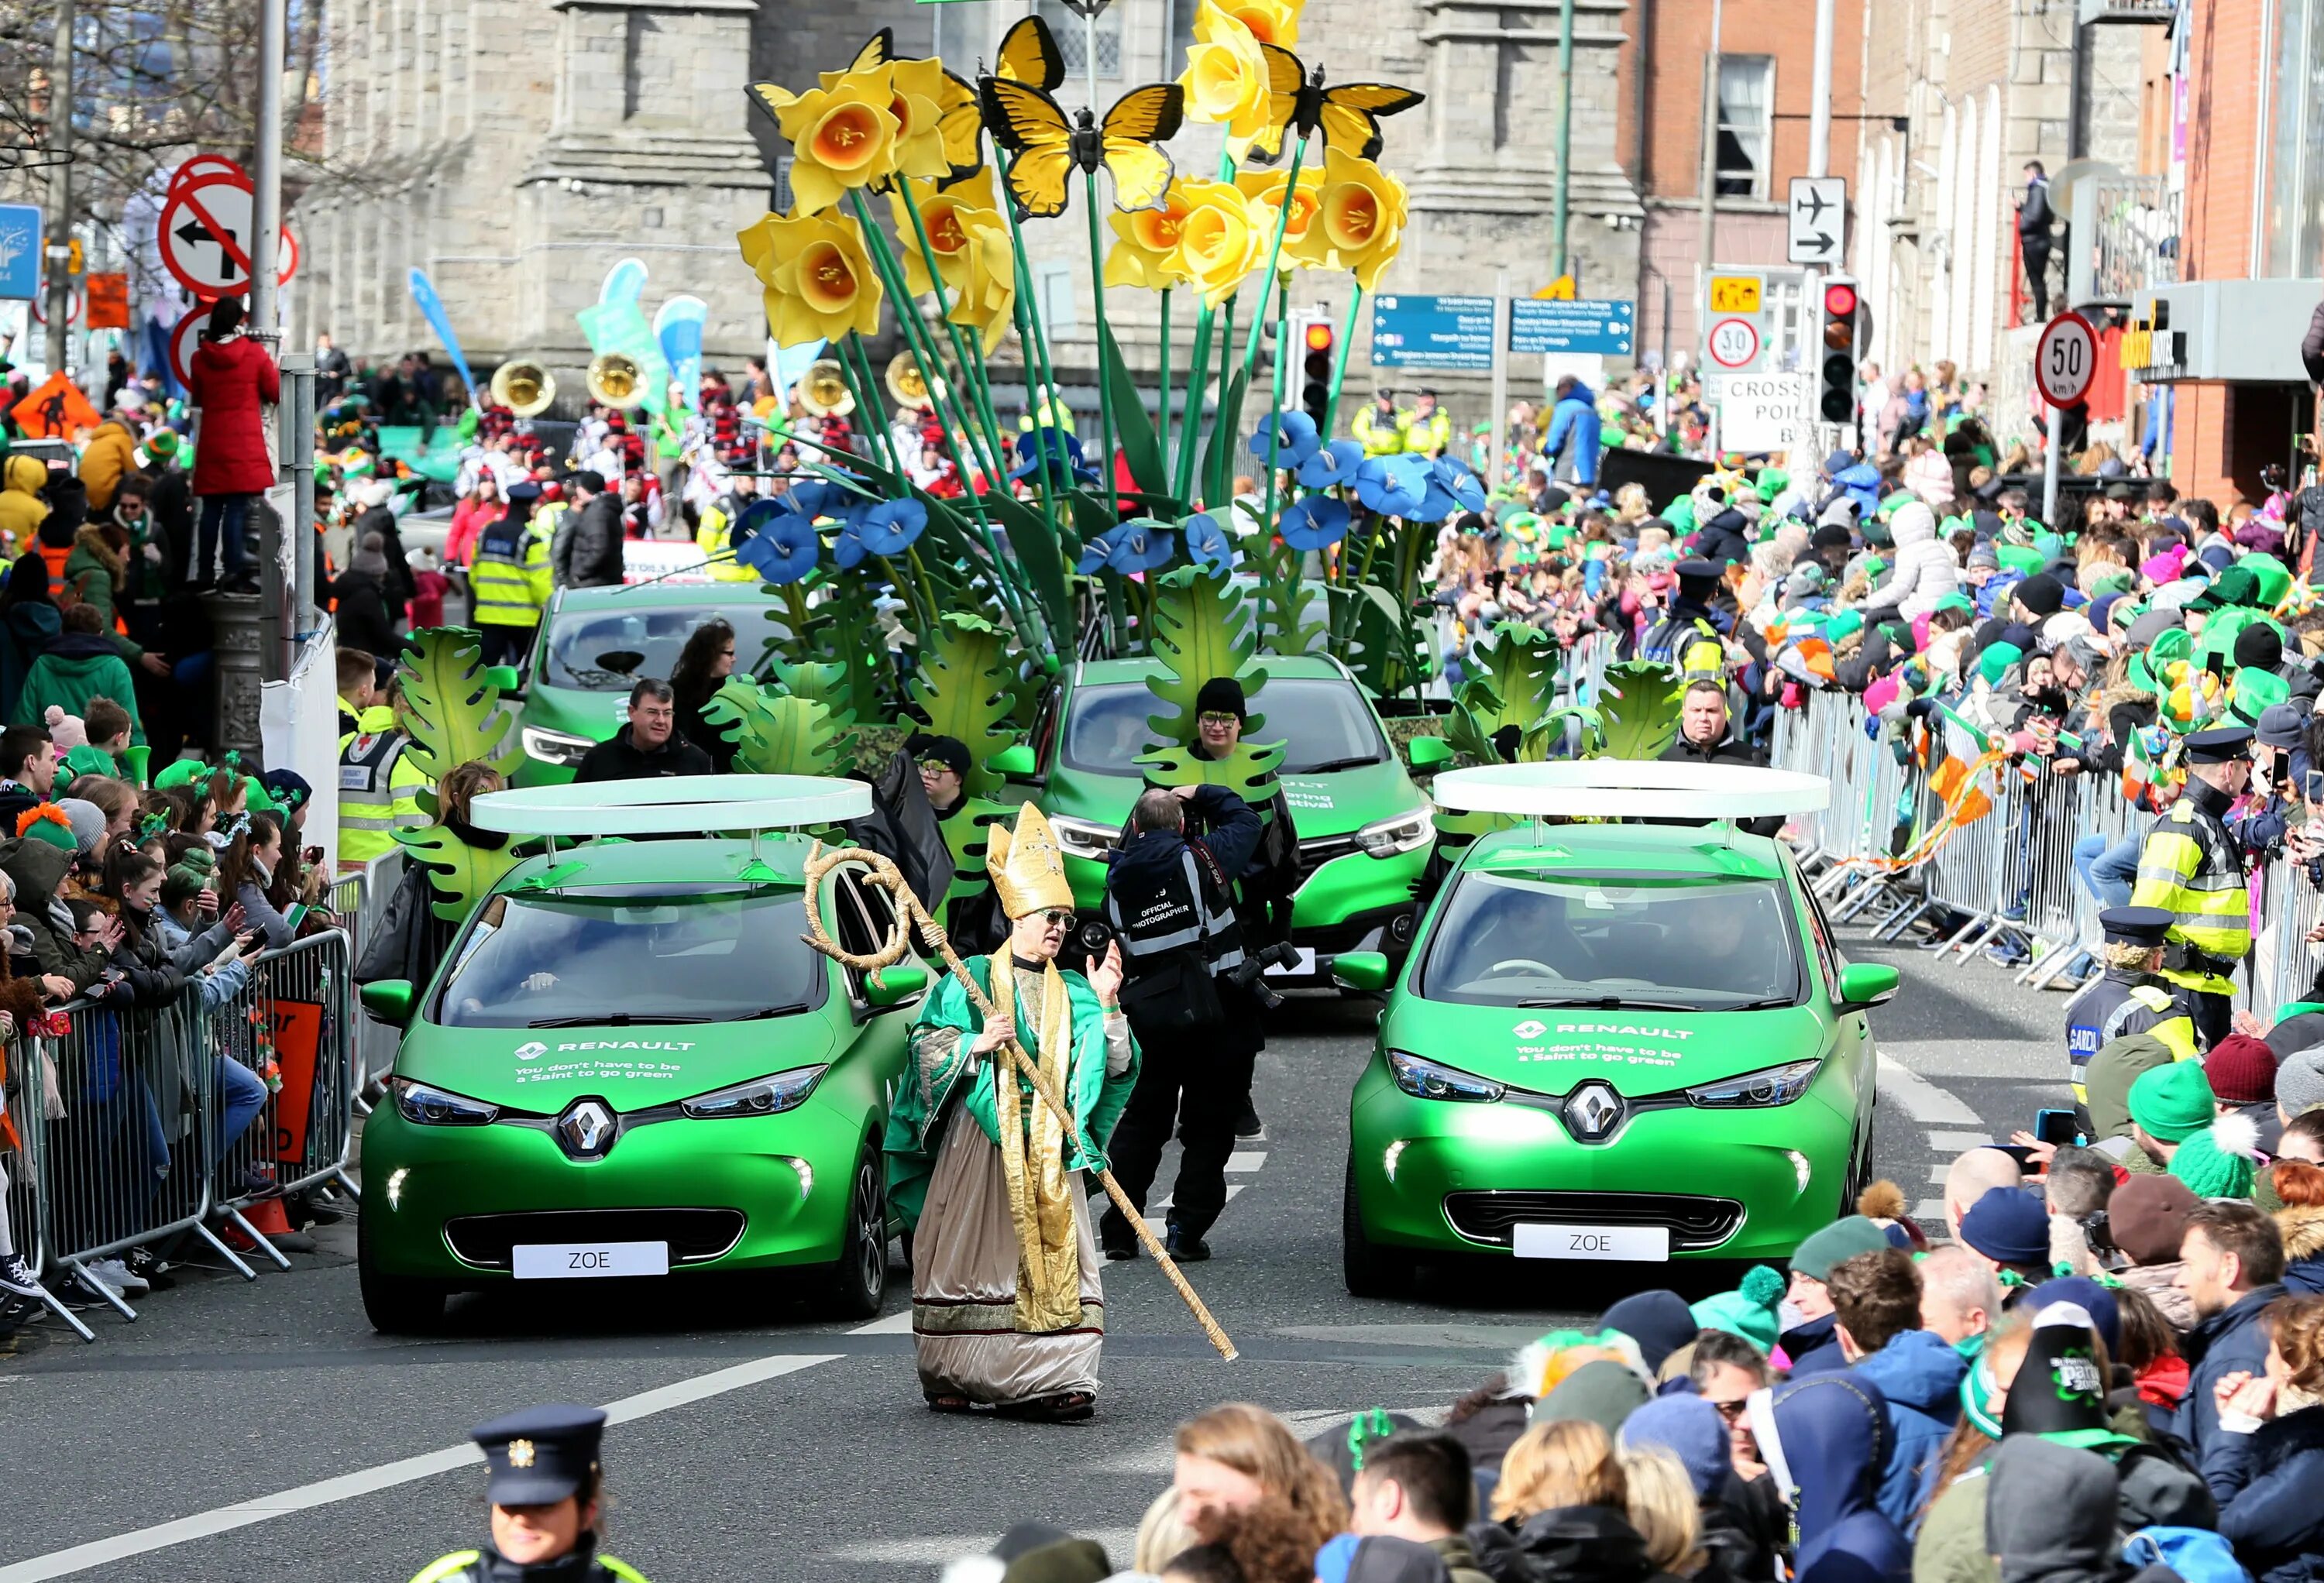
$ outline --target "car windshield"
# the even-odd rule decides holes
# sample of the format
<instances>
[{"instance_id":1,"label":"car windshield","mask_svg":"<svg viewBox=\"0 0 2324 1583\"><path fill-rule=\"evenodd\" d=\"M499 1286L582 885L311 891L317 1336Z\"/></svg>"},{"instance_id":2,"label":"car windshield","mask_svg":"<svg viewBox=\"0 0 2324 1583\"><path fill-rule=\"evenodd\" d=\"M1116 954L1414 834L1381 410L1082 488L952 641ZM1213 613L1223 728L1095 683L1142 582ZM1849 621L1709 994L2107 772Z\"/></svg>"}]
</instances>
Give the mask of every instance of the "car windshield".
<instances>
[{"instance_id":1,"label":"car windshield","mask_svg":"<svg viewBox=\"0 0 2324 1583\"><path fill-rule=\"evenodd\" d=\"M1252 713L1266 717L1252 737L1253 741L1286 741L1286 755L1280 774L1296 775L1358 768L1385 760L1388 750L1369 705L1353 684L1336 677L1275 678L1250 698ZM1073 694L1063 745L1063 761L1074 769L1103 775L1131 776L1142 773L1133 760L1156 743L1148 716L1168 711L1142 682L1084 686Z\"/></svg>"},{"instance_id":2,"label":"car windshield","mask_svg":"<svg viewBox=\"0 0 2324 1583\"><path fill-rule=\"evenodd\" d=\"M506 1028L740 1020L778 1009L811 1009L822 1001L827 980L821 959L800 940L806 926L802 894L795 889L656 886L650 892L632 888L492 897L462 938L436 1010L442 1026Z\"/></svg>"},{"instance_id":3,"label":"car windshield","mask_svg":"<svg viewBox=\"0 0 2324 1583\"><path fill-rule=\"evenodd\" d=\"M549 685L595 692L627 692L637 676L669 677L688 637L707 620L723 616L735 630L737 667L747 671L768 639L779 633L771 608L762 603L706 604L674 607L594 608L555 616L549 632L544 678Z\"/></svg>"},{"instance_id":4,"label":"car windshield","mask_svg":"<svg viewBox=\"0 0 2324 1583\"><path fill-rule=\"evenodd\" d=\"M1600 877L1537 871L1471 871L1462 876L1428 943L1420 991L1425 999L1480 1005L1597 1007L1708 1011L1797 1003L1802 983L1798 948L1784 889L1775 883L1707 877Z\"/></svg>"}]
</instances>

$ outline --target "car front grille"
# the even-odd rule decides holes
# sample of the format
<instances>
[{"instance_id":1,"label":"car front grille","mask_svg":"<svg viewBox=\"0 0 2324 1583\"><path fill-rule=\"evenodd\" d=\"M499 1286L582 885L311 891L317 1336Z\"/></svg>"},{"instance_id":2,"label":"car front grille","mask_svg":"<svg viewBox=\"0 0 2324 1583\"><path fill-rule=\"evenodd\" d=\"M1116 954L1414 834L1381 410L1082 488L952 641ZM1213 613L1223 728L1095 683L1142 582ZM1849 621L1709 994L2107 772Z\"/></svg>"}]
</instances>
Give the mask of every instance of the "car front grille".
<instances>
[{"instance_id":1,"label":"car front grille","mask_svg":"<svg viewBox=\"0 0 2324 1583\"><path fill-rule=\"evenodd\" d=\"M1673 1251L1696 1251L1715 1247L1731 1237L1745 1219L1743 1204L1729 1199L1669 1193L1512 1191L1508 1192L1470 1191L1446 1194L1443 1210L1453 1229L1469 1241L1502 1247L1511 1247L1513 1228L1521 1223L1668 1228Z\"/></svg>"},{"instance_id":2,"label":"car front grille","mask_svg":"<svg viewBox=\"0 0 2324 1583\"><path fill-rule=\"evenodd\" d=\"M1327 862L1360 850L1352 834L1301 839L1297 843L1296 862L1299 879L1304 881Z\"/></svg>"},{"instance_id":3,"label":"car front grille","mask_svg":"<svg viewBox=\"0 0 2324 1583\"><path fill-rule=\"evenodd\" d=\"M672 1265L701 1263L721 1256L738 1243L747 1224L743 1212L733 1209L668 1208L651 1209L522 1212L461 1217L447 1221L444 1233L455 1255L468 1265L489 1269L511 1268L514 1246L622 1242L667 1242Z\"/></svg>"}]
</instances>

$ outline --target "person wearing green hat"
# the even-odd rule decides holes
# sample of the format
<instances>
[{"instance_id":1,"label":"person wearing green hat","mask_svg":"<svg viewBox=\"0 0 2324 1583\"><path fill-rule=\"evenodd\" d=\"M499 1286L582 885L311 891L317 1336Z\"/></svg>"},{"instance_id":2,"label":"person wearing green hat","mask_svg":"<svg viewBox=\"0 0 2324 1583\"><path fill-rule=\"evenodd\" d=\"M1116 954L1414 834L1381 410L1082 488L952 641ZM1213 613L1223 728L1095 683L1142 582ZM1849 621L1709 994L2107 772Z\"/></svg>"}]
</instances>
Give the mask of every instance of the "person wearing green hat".
<instances>
[{"instance_id":1,"label":"person wearing green hat","mask_svg":"<svg viewBox=\"0 0 2324 1583\"><path fill-rule=\"evenodd\" d=\"M2181 1060L2143 1073L2132 1085L2128 1095L2133 1139L2143 1152L2202 1198L2243 1198L2251 1192L2257 1128L2249 1118L2232 1111L2223 1116L2200 1063Z\"/></svg>"},{"instance_id":2,"label":"person wearing green hat","mask_svg":"<svg viewBox=\"0 0 2324 1583\"><path fill-rule=\"evenodd\" d=\"M1840 1218L1803 1239L1790 1259L1790 1281L1785 1299L1801 1321L1781 1334L1778 1343L1794 1376L1849 1367L1837 1335L1836 1310L1827 1284L1831 1267L1847 1257L1891 1247L1884 1229L1868 1217L1857 1213Z\"/></svg>"},{"instance_id":3,"label":"person wearing green hat","mask_svg":"<svg viewBox=\"0 0 2324 1583\"><path fill-rule=\"evenodd\" d=\"M1700 1328L1724 1330L1748 1340L1764 1354L1773 1353L1780 1336L1780 1307L1785 1294L1786 1282L1782 1275L1767 1265L1753 1265L1734 1291L1720 1293L1692 1304L1690 1311Z\"/></svg>"}]
</instances>

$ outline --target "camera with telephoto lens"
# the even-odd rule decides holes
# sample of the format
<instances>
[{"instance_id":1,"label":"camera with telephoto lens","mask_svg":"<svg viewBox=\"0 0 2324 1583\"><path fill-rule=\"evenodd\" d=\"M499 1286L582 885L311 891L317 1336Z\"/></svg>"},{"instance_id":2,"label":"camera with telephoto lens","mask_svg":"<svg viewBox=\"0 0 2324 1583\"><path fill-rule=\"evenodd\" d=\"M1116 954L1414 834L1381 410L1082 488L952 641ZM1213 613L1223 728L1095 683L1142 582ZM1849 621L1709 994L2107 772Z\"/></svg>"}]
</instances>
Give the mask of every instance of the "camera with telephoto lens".
<instances>
[{"instance_id":1,"label":"camera with telephoto lens","mask_svg":"<svg viewBox=\"0 0 2324 1583\"><path fill-rule=\"evenodd\" d=\"M1240 963L1217 975L1222 981L1231 983L1251 994L1264 1010L1276 1010L1285 1004L1286 998L1265 980L1264 974L1268 966L1291 966L1298 961L1297 950L1287 942L1277 942L1248 953Z\"/></svg>"}]
</instances>

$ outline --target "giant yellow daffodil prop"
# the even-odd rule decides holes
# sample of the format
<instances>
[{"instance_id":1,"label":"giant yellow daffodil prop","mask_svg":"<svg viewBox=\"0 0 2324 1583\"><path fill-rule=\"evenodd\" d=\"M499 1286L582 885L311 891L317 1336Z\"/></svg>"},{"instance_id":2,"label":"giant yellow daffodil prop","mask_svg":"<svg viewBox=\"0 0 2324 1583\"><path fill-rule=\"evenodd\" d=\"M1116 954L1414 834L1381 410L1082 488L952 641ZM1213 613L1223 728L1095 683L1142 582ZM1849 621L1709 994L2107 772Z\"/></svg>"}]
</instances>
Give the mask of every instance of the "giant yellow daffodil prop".
<instances>
[{"instance_id":1,"label":"giant yellow daffodil prop","mask_svg":"<svg viewBox=\"0 0 2324 1583\"><path fill-rule=\"evenodd\" d=\"M856 220L844 216L799 213L787 217L770 214L737 235L742 255L761 281L767 315L777 345L788 346L819 338L835 340L851 331L876 334L882 292Z\"/></svg>"}]
</instances>

